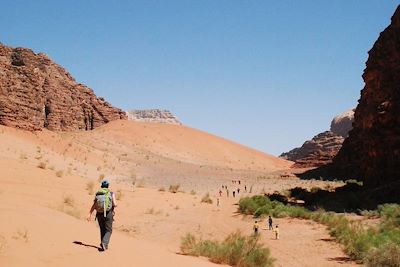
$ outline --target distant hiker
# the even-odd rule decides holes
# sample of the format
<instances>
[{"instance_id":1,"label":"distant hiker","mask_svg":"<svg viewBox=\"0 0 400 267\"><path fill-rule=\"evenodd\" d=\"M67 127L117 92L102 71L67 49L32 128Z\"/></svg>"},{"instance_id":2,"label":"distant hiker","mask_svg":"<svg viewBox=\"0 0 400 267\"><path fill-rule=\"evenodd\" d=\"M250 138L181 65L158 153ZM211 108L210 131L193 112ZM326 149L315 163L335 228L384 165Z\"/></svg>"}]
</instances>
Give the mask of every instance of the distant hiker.
<instances>
[{"instance_id":1,"label":"distant hiker","mask_svg":"<svg viewBox=\"0 0 400 267\"><path fill-rule=\"evenodd\" d=\"M217 200L217 206L219 206L220 201L218 197Z\"/></svg>"},{"instance_id":2,"label":"distant hiker","mask_svg":"<svg viewBox=\"0 0 400 267\"><path fill-rule=\"evenodd\" d=\"M118 206L115 198L115 194L108 189L110 183L105 179L101 184L101 189L97 191L93 204L87 217L87 220L90 221L91 215L94 210L96 210L96 216L100 229L101 238L101 242L100 246L102 251L107 250L111 235L112 231L113 218L114 214L114 209Z\"/></svg>"},{"instance_id":3,"label":"distant hiker","mask_svg":"<svg viewBox=\"0 0 400 267\"><path fill-rule=\"evenodd\" d=\"M244 186L245 192L247 192L247 186L246 185Z\"/></svg>"},{"instance_id":4,"label":"distant hiker","mask_svg":"<svg viewBox=\"0 0 400 267\"><path fill-rule=\"evenodd\" d=\"M258 234L259 224L258 226L258 221L256 220L253 226L254 234L257 235Z\"/></svg>"},{"instance_id":5,"label":"distant hiker","mask_svg":"<svg viewBox=\"0 0 400 267\"><path fill-rule=\"evenodd\" d=\"M232 192L233 196L234 198L235 196L236 191L234 191Z\"/></svg>"},{"instance_id":6,"label":"distant hiker","mask_svg":"<svg viewBox=\"0 0 400 267\"><path fill-rule=\"evenodd\" d=\"M222 196L222 190L219 190L219 195Z\"/></svg>"},{"instance_id":7,"label":"distant hiker","mask_svg":"<svg viewBox=\"0 0 400 267\"><path fill-rule=\"evenodd\" d=\"M274 231L275 235L275 239L278 240L279 240L279 229L277 224Z\"/></svg>"},{"instance_id":8,"label":"distant hiker","mask_svg":"<svg viewBox=\"0 0 400 267\"><path fill-rule=\"evenodd\" d=\"M273 221L271 217L272 216L269 216L268 221L269 226L269 230L273 230L273 226L271 225L273 225Z\"/></svg>"},{"instance_id":9,"label":"distant hiker","mask_svg":"<svg viewBox=\"0 0 400 267\"><path fill-rule=\"evenodd\" d=\"M227 191L226 189L227 197L229 197L229 190L227 188Z\"/></svg>"}]
</instances>

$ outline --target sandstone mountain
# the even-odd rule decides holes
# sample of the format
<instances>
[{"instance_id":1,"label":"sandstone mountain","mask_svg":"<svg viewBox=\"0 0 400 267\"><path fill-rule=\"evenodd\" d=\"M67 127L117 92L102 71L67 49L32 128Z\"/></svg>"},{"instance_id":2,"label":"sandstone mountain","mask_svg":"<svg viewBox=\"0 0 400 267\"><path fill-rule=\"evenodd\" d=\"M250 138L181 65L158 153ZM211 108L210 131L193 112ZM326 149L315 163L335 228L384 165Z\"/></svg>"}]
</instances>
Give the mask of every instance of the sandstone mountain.
<instances>
[{"instance_id":1,"label":"sandstone mountain","mask_svg":"<svg viewBox=\"0 0 400 267\"><path fill-rule=\"evenodd\" d=\"M142 122L160 123L169 124L182 125L182 124L175 115L171 112L167 110L152 109L149 109L145 110L132 110L127 112L128 119L130 120Z\"/></svg>"},{"instance_id":2,"label":"sandstone mountain","mask_svg":"<svg viewBox=\"0 0 400 267\"><path fill-rule=\"evenodd\" d=\"M43 53L36 54L32 50L24 48L11 48L0 43L0 124L30 130L38 130L45 128L58 131L83 130L91 130L110 121L120 119L126 119L126 114L121 110L112 106L102 98L98 98L91 89L82 84L76 82L72 76L63 68L56 64Z\"/></svg>"},{"instance_id":3,"label":"sandstone mountain","mask_svg":"<svg viewBox=\"0 0 400 267\"><path fill-rule=\"evenodd\" d=\"M345 138L348 137L349 132L352 128L352 124L354 120L354 109L350 109L350 110L338 115L333 119L331 123L330 130L333 134L339 135Z\"/></svg>"},{"instance_id":4,"label":"sandstone mountain","mask_svg":"<svg viewBox=\"0 0 400 267\"><path fill-rule=\"evenodd\" d=\"M332 120L330 130L319 134L313 137L312 140L306 141L300 148L296 148L288 152L280 154L280 157L296 162L293 167L316 167L324 165L331 162L333 157L337 154L341 147L343 142L348 135L348 133L351 129L354 116L354 110L351 109L337 116Z\"/></svg>"},{"instance_id":5,"label":"sandstone mountain","mask_svg":"<svg viewBox=\"0 0 400 267\"><path fill-rule=\"evenodd\" d=\"M387 187L399 191L399 186L393 185L400 182L400 66L400 6L398 6L391 20L391 24L382 32L370 51L363 77L365 86L361 92L361 97L355 112L353 128L340 151L333 161L331 168L345 177L351 177L363 180L366 187Z\"/></svg>"}]
</instances>

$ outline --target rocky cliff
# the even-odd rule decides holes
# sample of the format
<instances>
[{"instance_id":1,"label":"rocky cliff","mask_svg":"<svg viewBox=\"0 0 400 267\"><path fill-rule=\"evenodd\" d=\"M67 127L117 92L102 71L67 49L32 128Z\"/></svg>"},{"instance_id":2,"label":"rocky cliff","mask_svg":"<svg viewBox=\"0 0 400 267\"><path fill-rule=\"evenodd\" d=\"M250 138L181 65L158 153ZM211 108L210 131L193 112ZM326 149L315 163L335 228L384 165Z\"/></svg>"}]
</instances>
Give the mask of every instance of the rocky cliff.
<instances>
[{"instance_id":1,"label":"rocky cliff","mask_svg":"<svg viewBox=\"0 0 400 267\"><path fill-rule=\"evenodd\" d=\"M98 98L91 89L82 84L77 83L71 75L63 68L53 62L43 53L36 54L32 50L23 48L13 48L5 46L0 43L0 124L30 130L38 130L45 128L52 130L90 130L115 119L126 119L126 115L123 111L112 106L102 98Z\"/></svg>"},{"instance_id":2,"label":"rocky cliff","mask_svg":"<svg viewBox=\"0 0 400 267\"><path fill-rule=\"evenodd\" d=\"M318 167L330 163L335 155L337 154L341 147L343 142L348 135L348 133L351 129L354 116L354 110L349 110L337 116L332 120L330 130L319 134L315 136L310 140L305 142L302 146L280 155L280 157L296 162L293 167Z\"/></svg>"},{"instance_id":3,"label":"rocky cliff","mask_svg":"<svg viewBox=\"0 0 400 267\"><path fill-rule=\"evenodd\" d=\"M344 177L351 177L363 180L366 187L392 186L396 183L400 183L400 6L398 6L391 20L391 24L382 32L370 51L363 77L365 85L361 92L361 97L355 113L353 128L340 151L333 161L332 168ZM400 187L396 186L398 192Z\"/></svg>"},{"instance_id":4,"label":"rocky cliff","mask_svg":"<svg viewBox=\"0 0 400 267\"><path fill-rule=\"evenodd\" d=\"M145 122L159 123L172 124L180 125L182 124L174 114L167 110L151 109L147 109L149 110L132 110L127 112L127 115L129 120Z\"/></svg>"}]
</instances>

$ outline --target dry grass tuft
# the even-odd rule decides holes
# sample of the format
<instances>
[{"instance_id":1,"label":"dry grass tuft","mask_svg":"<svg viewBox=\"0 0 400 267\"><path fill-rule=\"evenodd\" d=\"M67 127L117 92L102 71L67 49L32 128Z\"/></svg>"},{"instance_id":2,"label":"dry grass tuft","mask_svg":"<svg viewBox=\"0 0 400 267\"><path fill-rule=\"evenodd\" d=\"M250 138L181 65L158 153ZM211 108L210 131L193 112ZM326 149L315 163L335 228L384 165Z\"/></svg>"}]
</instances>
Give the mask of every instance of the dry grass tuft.
<instances>
[{"instance_id":1,"label":"dry grass tuft","mask_svg":"<svg viewBox=\"0 0 400 267\"><path fill-rule=\"evenodd\" d=\"M72 195L68 194L69 195L65 195L63 199L63 203L66 205L71 206L69 207L73 207L75 203L74 199Z\"/></svg>"},{"instance_id":2,"label":"dry grass tuft","mask_svg":"<svg viewBox=\"0 0 400 267\"><path fill-rule=\"evenodd\" d=\"M201 200L202 203L206 203L211 204L213 203L212 199L210 197L209 193L206 193L205 197L204 195L203 198Z\"/></svg>"},{"instance_id":3,"label":"dry grass tuft","mask_svg":"<svg viewBox=\"0 0 400 267\"><path fill-rule=\"evenodd\" d=\"M14 234L13 238L18 240L22 240L27 243L28 241L29 243L29 233L27 229L22 229L24 230L19 229L15 235Z\"/></svg>"},{"instance_id":4,"label":"dry grass tuft","mask_svg":"<svg viewBox=\"0 0 400 267\"><path fill-rule=\"evenodd\" d=\"M177 193L179 191L180 185L181 184L173 184L169 186L169 192L173 193Z\"/></svg>"},{"instance_id":5,"label":"dry grass tuft","mask_svg":"<svg viewBox=\"0 0 400 267\"><path fill-rule=\"evenodd\" d=\"M123 196L123 193L121 189L118 189L116 193L116 200L121 200Z\"/></svg>"},{"instance_id":6,"label":"dry grass tuft","mask_svg":"<svg viewBox=\"0 0 400 267\"><path fill-rule=\"evenodd\" d=\"M40 162L37 166L37 167L42 169L46 169L46 163L44 162Z\"/></svg>"},{"instance_id":7,"label":"dry grass tuft","mask_svg":"<svg viewBox=\"0 0 400 267\"><path fill-rule=\"evenodd\" d=\"M95 185L94 181L89 181L86 185L86 190L88 191L89 195L93 195L94 193L94 189Z\"/></svg>"}]
</instances>

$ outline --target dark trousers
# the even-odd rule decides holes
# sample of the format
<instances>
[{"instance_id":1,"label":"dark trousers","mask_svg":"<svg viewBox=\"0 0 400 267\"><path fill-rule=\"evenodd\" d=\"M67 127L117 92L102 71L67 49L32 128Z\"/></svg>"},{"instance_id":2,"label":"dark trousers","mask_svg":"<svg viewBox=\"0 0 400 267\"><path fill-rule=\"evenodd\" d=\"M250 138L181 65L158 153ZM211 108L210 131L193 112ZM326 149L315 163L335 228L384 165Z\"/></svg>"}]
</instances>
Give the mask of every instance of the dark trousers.
<instances>
[{"instance_id":1,"label":"dark trousers","mask_svg":"<svg viewBox=\"0 0 400 267\"><path fill-rule=\"evenodd\" d=\"M101 238L101 242L104 246L104 249L108 249L108 246L110 239L112 231L113 217L113 212L111 209L110 211L106 213L106 217L104 217L104 214L98 212L96 215L97 219L100 229Z\"/></svg>"},{"instance_id":2,"label":"dark trousers","mask_svg":"<svg viewBox=\"0 0 400 267\"><path fill-rule=\"evenodd\" d=\"M269 230L273 230L273 228L272 223L269 223Z\"/></svg>"}]
</instances>

